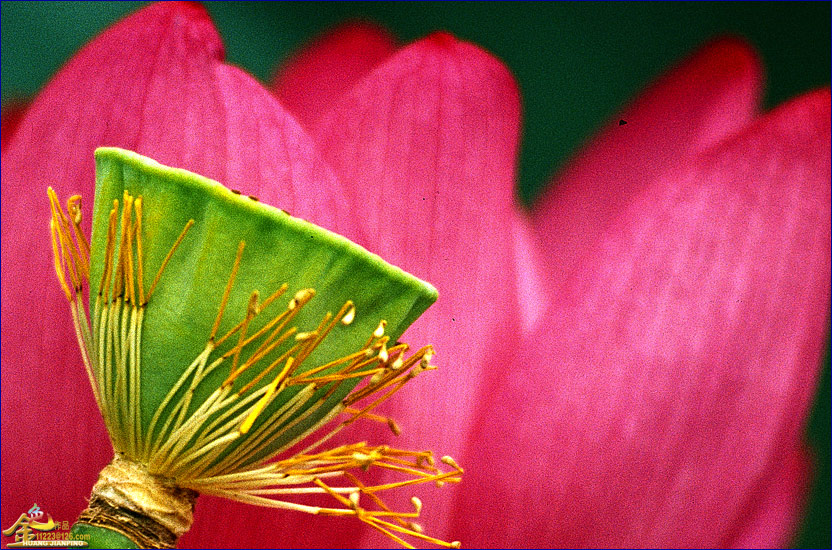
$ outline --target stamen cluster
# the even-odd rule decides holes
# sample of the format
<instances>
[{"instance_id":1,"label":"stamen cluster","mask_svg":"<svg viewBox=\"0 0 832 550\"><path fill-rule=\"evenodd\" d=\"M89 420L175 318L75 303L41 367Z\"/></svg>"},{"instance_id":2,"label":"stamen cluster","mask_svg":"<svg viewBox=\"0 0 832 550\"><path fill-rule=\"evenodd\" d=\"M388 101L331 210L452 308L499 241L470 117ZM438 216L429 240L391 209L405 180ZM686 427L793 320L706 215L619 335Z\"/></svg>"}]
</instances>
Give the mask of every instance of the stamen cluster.
<instances>
[{"instance_id":1,"label":"stamen cluster","mask_svg":"<svg viewBox=\"0 0 832 550\"><path fill-rule=\"evenodd\" d=\"M90 280L90 246L81 229L80 196L70 197L65 211L50 187L51 231L56 273L68 301L90 385L118 457L145 465L150 474L171 479L180 487L258 505L326 515L353 516L406 547L413 547L398 535L405 535L446 547L460 546L424 535L413 519L419 516L422 501L413 496L413 512L392 511L378 495L383 491L423 483L459 482L463 470L448 456L440 460L450 471L440 471L429 451L408 451L358 442L319 452L321 446L346 427L361 419L386 423L397 436L400 430L393 420L371 412L422 371L431 370L432 347L427 346L408 356L408 344L391 344L382 319L361 347L343 357L318 365L310 365L310 355L338 325L351 325L357 314L354 303L347 301L336 314L327 313L313 330L301 331L292 323L317 292L312 288L298 289L281 309L278 304L289 289L285 283L261 302L258 290L252 291L239 323L221 335L220 328L238 272L242 269L245 241L239 243L217 313L204 347L165 396L149 423L144 427L141 412L141 369L157 367L142 364L141 346L144 315L159 284L164 284L164 271L195 222L188 220L145 290L143 242L143 199L124 192L122 204L115 200L110 211L102 277L92 302L91 325L82 302L84 283ZM371 467L397 472L404 480L367 486L354 475ZM287 500L295 495L329 494L338 505L324 508ZM227 375L202 401L196 397L217 377L209 376L224 369ZM321 428L341 415L347 416L320 434ZM268 320L254 331L252 322L260 316ZM351 387L345 398L336 398L341 387Z\"/></svg>"}]
</instances>

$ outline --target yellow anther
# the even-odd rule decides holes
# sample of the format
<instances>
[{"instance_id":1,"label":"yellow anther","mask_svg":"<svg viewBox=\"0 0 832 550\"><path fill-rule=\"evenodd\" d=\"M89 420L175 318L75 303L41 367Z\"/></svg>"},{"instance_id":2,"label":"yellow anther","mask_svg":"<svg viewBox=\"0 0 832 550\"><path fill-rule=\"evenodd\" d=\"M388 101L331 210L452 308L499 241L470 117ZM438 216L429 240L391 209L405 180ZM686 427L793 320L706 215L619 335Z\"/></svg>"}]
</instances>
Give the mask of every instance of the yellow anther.
<instances>
[{"instance_id":1,"label":"yellow anther","mask_svg":"<svg viewBox=\"0 0 832 550\"><path fill-rule=\"evenodd\" d=\"M355 307L353 304L348 311L341 320L342 325L350 325L353 321L355 317L356 311Z\"/></svg>"},{"instance_id":2,"label":"yellow anther","mask_svg":"<svg viewBox=\"0 0 832 550\"><path fill-rule=\"evenodd\" d=\"M382 347L378 354L378 358L380 359L382 363L386 363L388 361L389 357L388 351L386 345L387 344L383 345L382 346Z\"/></svg>"},{"instance_id":3,"label":"yellow anther","mask_svg":"<svg viewBox=\"0 0 832 550\"><path fill-rule=\"evenodd\" d=\"M82 220L81 205L81 195L72 195L67 201L67 211L74 224L80 224Z\"/></svg>"},{"instance_id":4,"label":"yellow anther","mask_svg":"<svg viewBox=\"0 0 832 550\"><path fill-rule=\"evenodd\" d=\"M411 503L413 504L415 511L415 512L418 516L421 512L422 508L422 502L418 497L414 496L411 499Z\"/></svg>"},{"instance_id":5,"label":"yellow anther","mask_svg":"<svg viewBox=\"0 0 832 550\"><path fill-rule=\"evenodd\" d=\"M362 453L353 453L353 459L363 468L369 467L373 461L372 456Z\"/></svg>"},{"instance_id":6,"label":"yellow anther","mask_svg":"<svg viewBox=\"0 0 832 550\"><path fill-rule=\"evenodd\" d=\"M293 369L295 358L290 356L286 361L284 367L279 374L275 378L272 382L270 387L276 388L283 383L289 374Z\"/></svg>"},{"instance_id":7,"label":"yellow anther","mask_svg":"<svg viewBox=\"0 0 832 550\"><path fill-rule=\"evenodd\" d=\"M388 418L387 421L388 426L393 434L397 436L401 435L401 430L397 423L392 418Z\"/></svg>"},{"instance_id":8,"label":"yellow anther","mask_svg":"<svg viewBox=\"0 0 832 550\"><path fill-rule=\"evenodd\" d=\"M247 315L252 318L259 314L260 310L259 303L259 290L255 290L251 293L247 309Z\"/></svg>"},{"instance_id":9,"label":"yellow anther","mask_svg":"<svg viewBox=\"0 0 832 550\"><path fill-rule=\"evenodd\" d=\"M373 336L376 338L380 338L384 335L385 329L387 323L386 320L381 320L378 326L374 332L373 331Z\"/></svg>"},{"instance_id":10,"label":"yellow anther","mask_svg":"<svg viewBox=\"0 0 832 550\"><path fill-rule=\"evenodd\" d=\"M420 364L419 366L421 370L426 370L430 368L430 362L434 354L432 351L427 351L420 360Z\"/></svg>"},{"instance_id":11,"label":"yellow anther","mask_svg":"<svg viewBox=\"0 0 832 550\"><path fill-rule=\"evenodd\" d=\"M268 387L266 392L260 400L256 404L241 425L239 429L240 434L245 434L249 431L256 419L266 406L270 400L276 389L276 385L273 384Z\"/></svg>"},{"instance_id":12,"label":"yellow anther","mask_svg":"<svg viewBox=\"0 0 832 550\"><path fill-rule=\"evenodd\" d=\"M464 471L459 466L454 460L452 457L448 456L444 456L439 460L445 464L461 472Z\"/></svg>"},{"instance_id":13,"label":"yellow anther","mask_svg":"<svg viewBox=\"0 0 832 550\"><path fill-rule=\"evenodd\" d=\"M399 370L404 364L404 360L403 353L400 353L395 361L392 363L391 368L394 370Z\"/></svg>"},{"instance_id":14,"label":"yellow anther","mask_svg":"<svg viewBox=\"0 0 832 550\"><path fill-rule=\"evenodd\" d=\"M306 288L298 291L288 305L288 310L294 310L299 306L303 306L307 302L315 295L315 290L311 288Z\"/></svg>"},{"instance_id":15,"label":"yellow anther","mask_svg":"<svg viewBox=\"0 0 832 550\"><path fill-rule=\"evenodd\" d=\"M310 332L300 332L295 335L295 340L299 342L306 341L314 338L318 336L318 331L312 331Z\"/></svg>"},{"instance_id":16,"label":"yellow anther","mask_svg":"<svg viewBox=\"0 0 832 550\"><path fill-rule=\"evenodd\" d=\"M384 449L383 447L378 449L372 449L369 453L357 452L353 453L352 458L358 463L361 468L366 469L374 463L384 457L382 454Z\"/></svg>"}]
</instances>

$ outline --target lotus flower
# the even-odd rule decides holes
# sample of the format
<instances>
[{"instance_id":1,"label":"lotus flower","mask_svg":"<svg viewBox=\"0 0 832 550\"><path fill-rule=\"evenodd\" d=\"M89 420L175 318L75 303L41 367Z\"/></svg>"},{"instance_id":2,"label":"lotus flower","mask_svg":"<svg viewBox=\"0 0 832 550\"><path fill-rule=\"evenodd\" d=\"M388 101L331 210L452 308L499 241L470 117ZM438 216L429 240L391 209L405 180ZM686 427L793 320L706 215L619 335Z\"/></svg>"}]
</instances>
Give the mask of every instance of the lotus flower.
<instances>
[{"instance_id":1,"label":"lotus flower","mask_svg":"<svg viewBox=\"0 0 832 550\"><path fill-rule=\"evenodd\" d=\"M530 214L514 203L514 180L520 113L517 87L503 64L476 47L439 33L398 50L387 34L366 25L337 30L294 58L277 76L274 96L242 71L224 63L220 40L203 9L187 3L153 4L104 32L70 61L35 99L3 147L2 262L3 526L10 524L35 501L57 519L74 520L111 450L94 403L51 264L43 188L52 184L61 195L92 194L94 148L116 145L203 174L346 236L438 287L441 299L404 336L409 342L433 342L443 375L413 386L386 409L403 428L397 446L432 447L457 458L467 471L463 484L427 498L422 522L431 534L462 540L467 546L765 546L786 544L796 522L809 473L801 435L817 379L829 314L830 256L830 91L816 91L761 115L757 110L761 81L759 62L744 44L727 39L709 45L651 86L571 162ZM184 545L191 547L349 546L385 543L347 520L291 515L203 497ZM372 427L350 438L376 437Z\"/></svg>"}]
</instances>

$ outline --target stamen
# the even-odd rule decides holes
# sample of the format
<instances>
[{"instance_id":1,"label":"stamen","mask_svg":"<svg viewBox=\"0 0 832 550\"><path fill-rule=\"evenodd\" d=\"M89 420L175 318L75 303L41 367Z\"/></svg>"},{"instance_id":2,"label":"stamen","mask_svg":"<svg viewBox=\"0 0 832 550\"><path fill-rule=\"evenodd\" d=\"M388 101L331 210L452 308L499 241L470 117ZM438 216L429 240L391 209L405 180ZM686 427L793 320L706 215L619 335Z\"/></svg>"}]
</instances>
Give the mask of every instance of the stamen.
<instances>
[{"instance_id":1,"label":"stamen","mask_svg":"<svg viewBox=\"0 0 832 550\"><path fill-rule=\"evenodd\" d=\"M79 266L83 268L84 279L89 279L89 255L90 249L89 244L80 226L82 221L81 200L81 195L73 195L67 201L67 210L70 219L73 225L73 235L76 242L80 245L78 250L81 261Z\"/></svg>"},{"instance_id":2,"label":"stamen","mask_svg":"<svg viewBox=\"0 0 832 550\"><path fill-rule=\"evenodd\" d=\"M144 306L149 301L151 296L157 285L165 268L176 250L181 243L190 228L194 225L195 221L191 218L186 224L179 236L169 251L156 274L145 299Z\"/></svg>"},{"instance_id":3,"label":"stamen","mask_svg":"<svg viewBox=\"0 0 832 550\"><path fill-rule=\"evenodd\" d=\"M114 205L109 214L108 230L104 256L105 260L105 265L102 274L102 278L99 285L99 295L108 303L110 300L109 296L113 263L116 229L116 218L119 204L117 200L113 200Z\"/></svg>"},{"instance_id":4,"label":"stamen","mask_svg":"<svg viewBox=\"0 0 832 550\"><path fill-rule=\"evenodd\" d=\"M377 338L381 338L384 334L386 325L387 324L385 320L381 320L377 328L373 333L373 337Z\"/></svg>"},{"instance_id":5,"label":"stamen","mask_svg":"<svg viewBox=\"0 0 832 550\"><path fill-rule=\"evenodd\" d=\"M52 245L54 265L59 282L70 305L74 329L93 394L100 411L104 412L99 386L93 371L96 357L91 351L93 344L88 322L83 306L77 298L77 294L81 292L81 282L88 279L87 255L79 248L77 233L74 239L53 188L49 187L47 191L50 202L51 217L50 222L50 234ZM80 212L73 212L73 223L81 223ZM72 288L67 284L66 275L67 270L73 282ZM82 250L87 240L83 240L80 246ZM75 201L71 200L69 204L74 205Z\"/></svg>"},{"instance_id":6,"label":"stamen","mask_svg":"<svg viewBox=\"0 0 832 550\"><path fill-rule=\"evenodd\" d=\"M244 344L247 331L250 322L258 312L259 291L254 290L250 296L245 319L241 328L237 346L235 346L234 358L231 369L232 374L236 371L239 363L239 358Z\"/></svg>"},{"instance_id":7,"label":"stamen","mask_svg":"<svg viewBox=\"0 0 832 550\"><path fill-rule=\"evenodd\" d=\"M274 394L276 389L276 385L269 385L265 394L255 406L241 425L239 429L239 434L246 434L252 426L255 420L270 401L271 398Z\"/></svg>"},{"instance_id":8,"label":"stamen","mask_svg":"<svg viewBox=\"0 0 832 550\"><path fill-rule=\"evenodd\" d=\"M279 364L288 358L299 350L301 344L297 344L285 352L260 373L251 381L238 391L236 395L242 395L256 385L275 368ZM227 378L224 384L229 385L246 369L253 363L247 361L245 365L239 369ZM288 331L279 339L272 343L278 345L291 335L292 331Z\"/></svg>"},{"instance_id":9,"label":"stamen","mask_svg":"<svg viewBox=\"0 0 832 550\"><path fill-rule=\"evenodd\" d=\"M256 419L270 401L278 387L292 367L294 361L293 357L289 357L284 368L268 387L266 393L263 397L253 408L249 415L240 427L240 433L243 434L247 433Z\"/></svg>"},{"instance_id":10,"label":"stamen","mask_svg":"<svg viewBox=\"0 0 832 550\"><path fill-rule=\"evenodd\" d=\"M296 293L294 297L290 302L288 306L288 310L293 310L309 301L315 294L315 290L311 288L307 288L301 290Z\"/></svg>"},{"instance_id":11,"label":"stamen","mask_svg":"<svg viewBox=\"0 0 832 550\"><path fill-rule=\"evenodd\" d=\"M447 548L459 548L461 544L457 541L449 543L423 534L420 526L411 522L406 522L403 518L416 517L420 514L422 506L421 501L414 496L411 501L415 509L414 513L392 512L379 497L350 473L346 471L346 476L358 487L359 491L348 493L348 499L339 494L346 489L330 487L319 478L314 478L314 483L348 509L352 510L358 519L384 534L399 544L407 548L414 547L393 532L407 535ZM359 494L364 494L370 497L382 510L376 511L364 509L359 506ZM379 519L386 516L395 518L398 524Z\"/></svg>"},{"instance_id":12,"label":"stamen","mask_svg":"<svg viewBox=\"0 0 832 550\"><path fill-rule=\"evenodd\" d=\"M83 255L78 249L78 246L72 238L72 231L68 220L61 207L54 190L50 187L47 191L50 199L50 206L53 220L60 247L62 260L62 265L66 267L65 273L68 274L73 287L76 293L81 292L81 282L84 276L85 270L82 259Z\"/></svg>"},{"instance_id":13,"label":"stamen","mask_svg":"<svg viewBox=\"0 0 832 550\"><path fill-rule=\"evenodd\" d=\"M55 228L55 233L60 251L60 264L64 275L68 275L71 285L74 294L80 292L81 289L80 276L76 267L76 262L74 258L73 246L67 233L67 229L59 216L63 216L62 212L58 209L58 214L53 213L53 225Z\"/></svg>"},{"instance_id":14,"label":"stamen","mask_svg":"<svg viewBox=\"0 0 832 550\"><path fill-rule=\"evenodd\" d=\"M366 358L366 350L362 349L357 352L311 369L304 371L291 381L291 385L305 384L313 382L321 383L332 380L326 380L322 378L313 378L313 376L319 373L330 369L340 364L348 362L353 362L356 360ZM341 372L345 374L351 371L348 367ZM360 364L363 366L373 361L366 361Z\"/></svg>"},{"instance_id":15,"label":"stamen","mask_svg":"<svg viewBox=\"0 0 832 550\"><path fill-rule=\"evenodd\" d=\"M341 320L343 325L350 325L355 318L356 310L353 304L349 302L350 306L347 312Z\"/></svg>"},{"instance_id":16,"label":"stamen","mask_svg":"<svg viewBox=\"0 0 832 550\"><path fill-rule=\"evenodd\" d=\"M443 456L440 460L444 463L450 466L456 470L460 473L464 473L461 467L459 467L452 457L445 455L447 456Z\"/></svg>"},{"instance_id":17,"label":"stamen","mask_svg":"<svg viewBox=\"0 0 832 550\"><path fill-rule=\"evenodd\" d=\"M50 229L53 252L55 271L66 297L67 301L72 302L75 297L66 282L62 261L61 262L62 256L58 249L58 230L54 218L50 222Z\"/></svg>"},{"instance_id":18,"label":"stamen","mask_svg":"<svg viewBox=\"0 0 832 550\"><path fill-rule=\"evenodd\" d=\"M125 284L126 288L126 302L135 304L135 290L133 268L133 235L135 228L135 222L133 222L131 213L128 227L126 233L126 248L124 268L125 268L126 278ZM133 205L133 201L131 196L128 204L126 201L126 209Z\"/></svg>"},{"instance_id":19,"label":"stamen","mask_svg":"<svg viewBox=\"0 0 832 550\"><path fill-rule=\"evenodd\" d=\"M114 298L122 297L124 290L124 284L126 277L126 256L132 255L132 251L127 250L127 240L131 224L132 216L132 198L126 189L123 194L123 205L121 223L121 236L119 246L118 258L116 262L116 268L114 286Z\"/></svg>"},{"instance_id":20,"label":"stamen","mask_svg":"<svg viewBox=\"0 0 832 550\"><path fill-rule=\"evenodd\" d=\"M394 435L398 436L401 434L401 430L398 425L392 417L386 417L367 412L351 407L347 407L341 412L357 416L361 415L365 419L384 424L386 424Z\"/></svg>"},{"instance_id":21,"label":"stamen","mask_svg":"<svg viewBox=\"0 0 832 550\"><path fill-rule=\"evenodd\" d=\"M144 284L143 265L144 262L143 257L142 230L142 197L140 196L134 200L134 208L136 212L135 234L137 259L136 265L137 269L137 284L139 300L139 306L145 306L146 300L143 288Z\"/></svg>"}]
</instances>

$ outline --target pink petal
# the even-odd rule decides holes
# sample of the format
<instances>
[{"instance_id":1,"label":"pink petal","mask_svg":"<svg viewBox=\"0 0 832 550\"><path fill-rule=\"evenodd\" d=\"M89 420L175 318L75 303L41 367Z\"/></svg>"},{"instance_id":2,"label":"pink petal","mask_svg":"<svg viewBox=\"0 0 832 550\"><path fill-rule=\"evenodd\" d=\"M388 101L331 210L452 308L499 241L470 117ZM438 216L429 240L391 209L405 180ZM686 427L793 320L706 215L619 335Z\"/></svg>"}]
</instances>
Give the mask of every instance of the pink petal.
<instances>
[{"instance_id":1,"label":"pink petal","mask_svg":"<svg viewBox=\"0 0 832 550\"><path fill-rule=\"evenodd\" d=\"M0 138L0 150L4 150L14 134L28 107L28 103L20 101L15 101L2 106L2 124Z\"/></svg>"},{"instance_id":2,"label":"pink petal","mask_svg":"<svg viewBox=\"0 0 832 550\"><path fill-rule=\"evenodd\" d=\"M527 212L519 212L515 221L513 238L514 244L514 264L517 271L517 293L519 304L519 311L523 331L528 332L537 324L548 306L548 302L544 297L548 295L551 281L547 276L545 254L539 239L535 233Z\"/></svg>"},{"instance_id":3,"label":"pink petal","mask_svg":"<svg viewBox=\"0 0 832 550\"><path fill-rule=\"evenodd\" d=\"M93 150L102 145L120 146L146 154L163 163L196 171L352 237L360 235L336 180L315 151L311 141L271 94L240 70L224 65L221 42L203 7L194 4L162 3L150 6L110 28L73 58L35 100L3 154L2 249L2 308L3 498L2 521L8 526L35 501L56 519L73 521L84 506L99 469L111 458L111 448L88 387L66 304L54 275L49 242L46 185L53 185L63 199L78 191L84 195L86 216L91 212L94 177ZM259 517L261 529L223 531L203 513L186 543L195 546L274 545L276 538L265 526L282 524L284 514L270 510L253 512L249 506L241 517ZM280 535L280 544L302 543L305 535L296 531ZM237 505L215 506L224 524L233 525L222 510L238 509Z\"/></svg>"},{"instance_id":4,"label":"pink petal","mask_svg":"<svg viewBox=\"0 0 832 550\"><path fill-rule=\"evenodd\" d=\"M760 96L762 80L760 63L750 47L736 39L721 39L708 45L655 83L622 112L614 117L606 127L554 182L535 209L534 222L548 256L553 280L562 280L578 262L584 246L596 240L611 219L638 193L667 169L671 169L689 155L694 155L745 126L754 116Z\"/></svg>"},{"instance_id":5,"label":"pink petal","mask_svg":"<svg viewBox=\"0 0 832 550\"><path fill-rule=\"evenodd\" d=\"M193 528L180 539L179 548L354 548L360 547L360 536L368 531L359 521L353 518L340 518L310 515L298 512L290 512L250 505L210 496L200 496L197 503ZM321 499L311 503L325 506L333 506L333 499ZM373 540L388 540L380 535L375 535Z\"/></svg>"},{"instance_id":6,"label":"pink petal","mask_svg":"<svg viewBox=\"0 0 832 550\"><path fill-rule=\"evenodd\" d=\"M348 91L367 74L396 50L395 39L387 30L374 24L361 21L343 24L322 36L292 57L276 74L273 83L274 90L283 105L305 124L312 124L337 101L340 96Z\"/></svg>"},{"instance_id":7,"label":"pink petal","mask_svg":"<svg viewBox=\"0 0 832 550\"><path fill-rule=\"evenodd\" d=\"M749 512L735 529L736 531L725 546L736 548L784 548L789 546L798 529L805 502L811 476L811 462L808 449L799 448L785 454L782 460L773 464L773 470L760 488L751 495L748 501Z\"/></svg>"},{"instance_id":8,"label":"pink petal","mask_svg":"<svg viewBox=\"0 0 832 550\"><path fill-rule=\"evenodd\" d=\"M404 433L395 443L403 448L430 448L454 456L475 419L471 415L478 385L487 370L499 369L504 348L513 348L519 328L513 239L517 217L514 205L514 177L520 114L517 89L513 79L502 64L478 48L440 32L403 49L356 86L312 128L319 146L349 188L367 238L365 245L385 259L434 284L439 292L439 299L402 339L416 346L433 343L441 371L423 376L397 395L386 408L400 423ZM423 521L427 532L439 533L448 516L430 500L426 500Z\"/></svg>"},{"instance_id":9,"label":"pink petal","mask_svg":"<svg viewBox=\"0 0 832 550\"><path fill-rule=\"evenodd\" d=\"M523 342L519 359L501 369L505 376L485 388L478 401L480 423L464 457L467 473L455 511L456 536L469 546L532 547L660 546L713 547L724 543L748 514L756 489L770 484L783 449L793 448L800 437L817 379L829 314L830 284L830 94L825 89L790 102L694 161L684 162L616 209L617 215L585 250L571 277L560 288L534 334Z\"/></svg>"}]
</instances>

